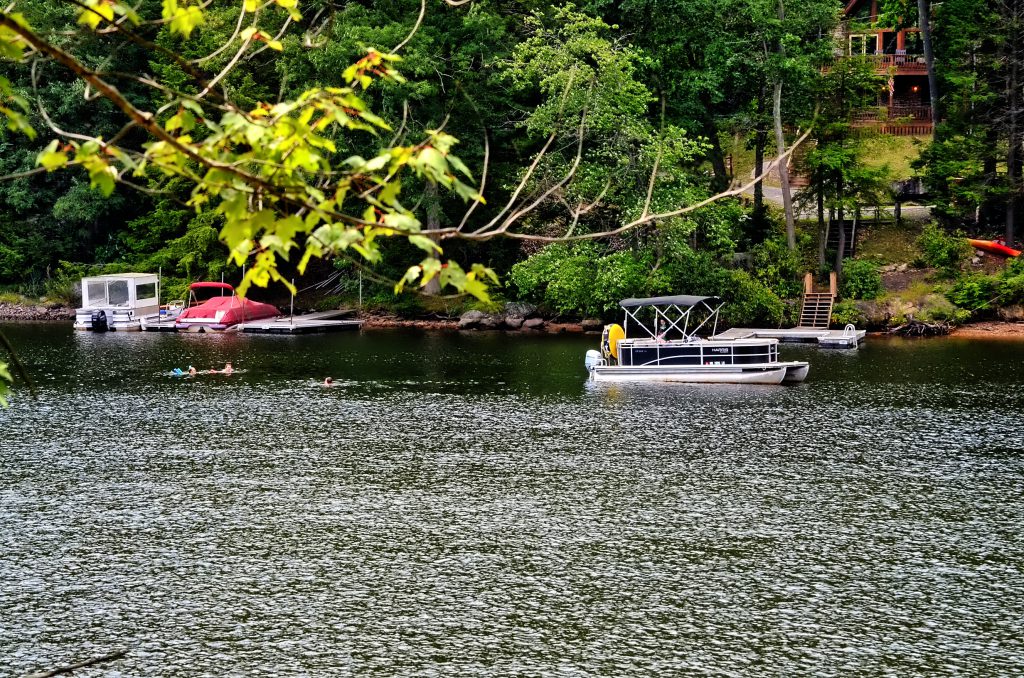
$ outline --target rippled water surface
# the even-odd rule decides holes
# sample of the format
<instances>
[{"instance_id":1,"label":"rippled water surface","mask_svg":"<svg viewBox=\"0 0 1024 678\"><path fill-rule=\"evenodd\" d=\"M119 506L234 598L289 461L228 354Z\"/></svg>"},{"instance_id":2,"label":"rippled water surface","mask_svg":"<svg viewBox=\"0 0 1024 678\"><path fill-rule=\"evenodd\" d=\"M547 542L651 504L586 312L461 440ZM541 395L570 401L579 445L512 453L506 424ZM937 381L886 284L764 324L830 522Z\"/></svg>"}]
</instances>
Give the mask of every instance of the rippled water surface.
<instances>
[{"instance_id":1,"label":"rippled water surface","mask_svg":"<svg viewBox=\"0 0 1024 678\"><path fill-rule=\"evenodd\" d=\"M63 325L6 325L37 383L38 400L19 395L0 423L0 675L18 675L125 648L128 657L76 676L901 675L1007 675L1024 673L1024 344L937 340L915 343L874 340L855 353L784 345L782 355L811 361L809 381L797 387L593 385L584 378L583 353L597 338L378 331L302 338L75 333ZM238 374L171 378L171 367L218 367L231 359ZM340 384L331 390L317 386L329 374Z\"/></svg>"}]
</instances>

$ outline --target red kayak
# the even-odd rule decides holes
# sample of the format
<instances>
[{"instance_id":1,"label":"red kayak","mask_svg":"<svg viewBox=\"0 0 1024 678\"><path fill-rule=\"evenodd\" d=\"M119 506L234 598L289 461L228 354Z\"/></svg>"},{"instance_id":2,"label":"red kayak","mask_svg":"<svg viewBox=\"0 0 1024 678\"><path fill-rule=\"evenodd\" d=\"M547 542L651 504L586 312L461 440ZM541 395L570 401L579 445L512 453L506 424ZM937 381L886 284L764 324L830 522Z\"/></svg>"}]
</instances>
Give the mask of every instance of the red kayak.
<instances>
[{"instance_id":1,"label":"red kayak","mask_svg":"<svg viewBox=\"0 0 1024 678\"><path fill-rule=\"evenodd\" d=\"M237 296L232 286L226 283L206 282L192 283L189 289L189 306L175 319L175 328L180 331L200 332L205 331L222 331L241 323L279 316L280 312L272 305Z\"/></svg>"},{"instance_id":2,"label":"red kayak","mask_svg":"<svg viewBox=\"0 0 1024 678\"><path fill-rule=\"evenodd\" d=\"M1021 250L1014 249L997 242L987 240L967 239L972 246L977 249L996 254L1009 257L1016 257L1021 255Z\"/></svg>"}]
</instances>

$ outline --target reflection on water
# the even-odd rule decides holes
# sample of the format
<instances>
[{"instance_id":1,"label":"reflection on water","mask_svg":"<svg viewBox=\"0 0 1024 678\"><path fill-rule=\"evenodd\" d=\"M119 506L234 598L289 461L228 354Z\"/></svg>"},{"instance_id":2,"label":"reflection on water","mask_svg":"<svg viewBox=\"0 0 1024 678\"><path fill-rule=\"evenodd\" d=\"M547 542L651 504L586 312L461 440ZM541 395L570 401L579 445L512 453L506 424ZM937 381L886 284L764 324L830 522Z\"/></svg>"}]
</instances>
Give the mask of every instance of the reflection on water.
<instances>
[{"instance_id":1,"label":"reflection on water","mask_svg":"<svg viewBox=\"0 0 1024 678\"><path fill-rule=\"evenodd\" d=\"M14 675L127 646L129 658L81 675L368 675L1011 674L1023 666L1019 624L1024 615L1024 464L1022 344L872 341L857 353L783 346L783 355L812 362L808 382L796 387L592 384L585 380L583 353L597 338L383 331L310 337L82 334L54 325L6 326L38 384L39 400L20 398L0 416L0 611L0 675ZM168 377L172 367L219 368L230 359L239 374ZM340 385L321 388L325 375Z\"/></svg>"}]
</instances>

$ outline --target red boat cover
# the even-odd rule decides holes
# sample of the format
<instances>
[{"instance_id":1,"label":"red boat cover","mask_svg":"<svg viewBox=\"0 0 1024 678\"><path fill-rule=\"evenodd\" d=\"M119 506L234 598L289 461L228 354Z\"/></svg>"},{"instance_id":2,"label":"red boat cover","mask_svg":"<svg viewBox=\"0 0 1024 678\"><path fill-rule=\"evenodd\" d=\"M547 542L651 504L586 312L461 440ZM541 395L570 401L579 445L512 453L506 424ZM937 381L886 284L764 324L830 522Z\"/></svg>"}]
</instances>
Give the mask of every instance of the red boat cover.
<instances>
[{"instance_id":1,"label":"red boat cover","mask_svg":"<svg viewBox=\"0 0 1024 678\"><path fill-rule=\"evenodd\" d=\"M247 299L243 299L233 294L222 296L214 297L196 306L188 308L178 317L178 322L192 318L216 318L219 311L224 313L217 322L220 324L229 325L272 317L280 315L279 311L272 305ZM219 285L222 283L205 283L205 285Z\"/></svg>"}]
</instances>

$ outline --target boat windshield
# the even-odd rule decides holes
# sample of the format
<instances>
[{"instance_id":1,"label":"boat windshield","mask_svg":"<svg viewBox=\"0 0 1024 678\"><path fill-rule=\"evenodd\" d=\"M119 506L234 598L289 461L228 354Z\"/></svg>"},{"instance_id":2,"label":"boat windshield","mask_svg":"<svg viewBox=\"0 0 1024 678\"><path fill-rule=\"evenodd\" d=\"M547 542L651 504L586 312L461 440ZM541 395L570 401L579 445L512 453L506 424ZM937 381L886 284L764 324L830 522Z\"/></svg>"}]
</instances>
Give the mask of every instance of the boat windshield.
<instances>
[{"instance_id":1,"label":"boat windshield","mask_svg":"<svg viewBox=\"0 0 1024 678\"><path fill-rule=\"evenodd\" d=\"M627 299L620 302L626 316L624 330L627 338L643 337L661 341L674 340L690 341L695 339L699 330L710 323L713 335L717 330L718 312L724 303L717 297L706 297L682 295L639 299Z\"/></svg>"},{"instance_id":2,"label":"boat windshield","mask_svg":"<svg viewBox=\"0 0 1024 678\"><path fill-rule=\"evenodd\" d=\"M190 287L189 291L190 305L193 305L207 301L213 298L224 296L233 296L233 290L230 286L224 285L203 285L197 284Z\"/></svg>"}]
</instances>

